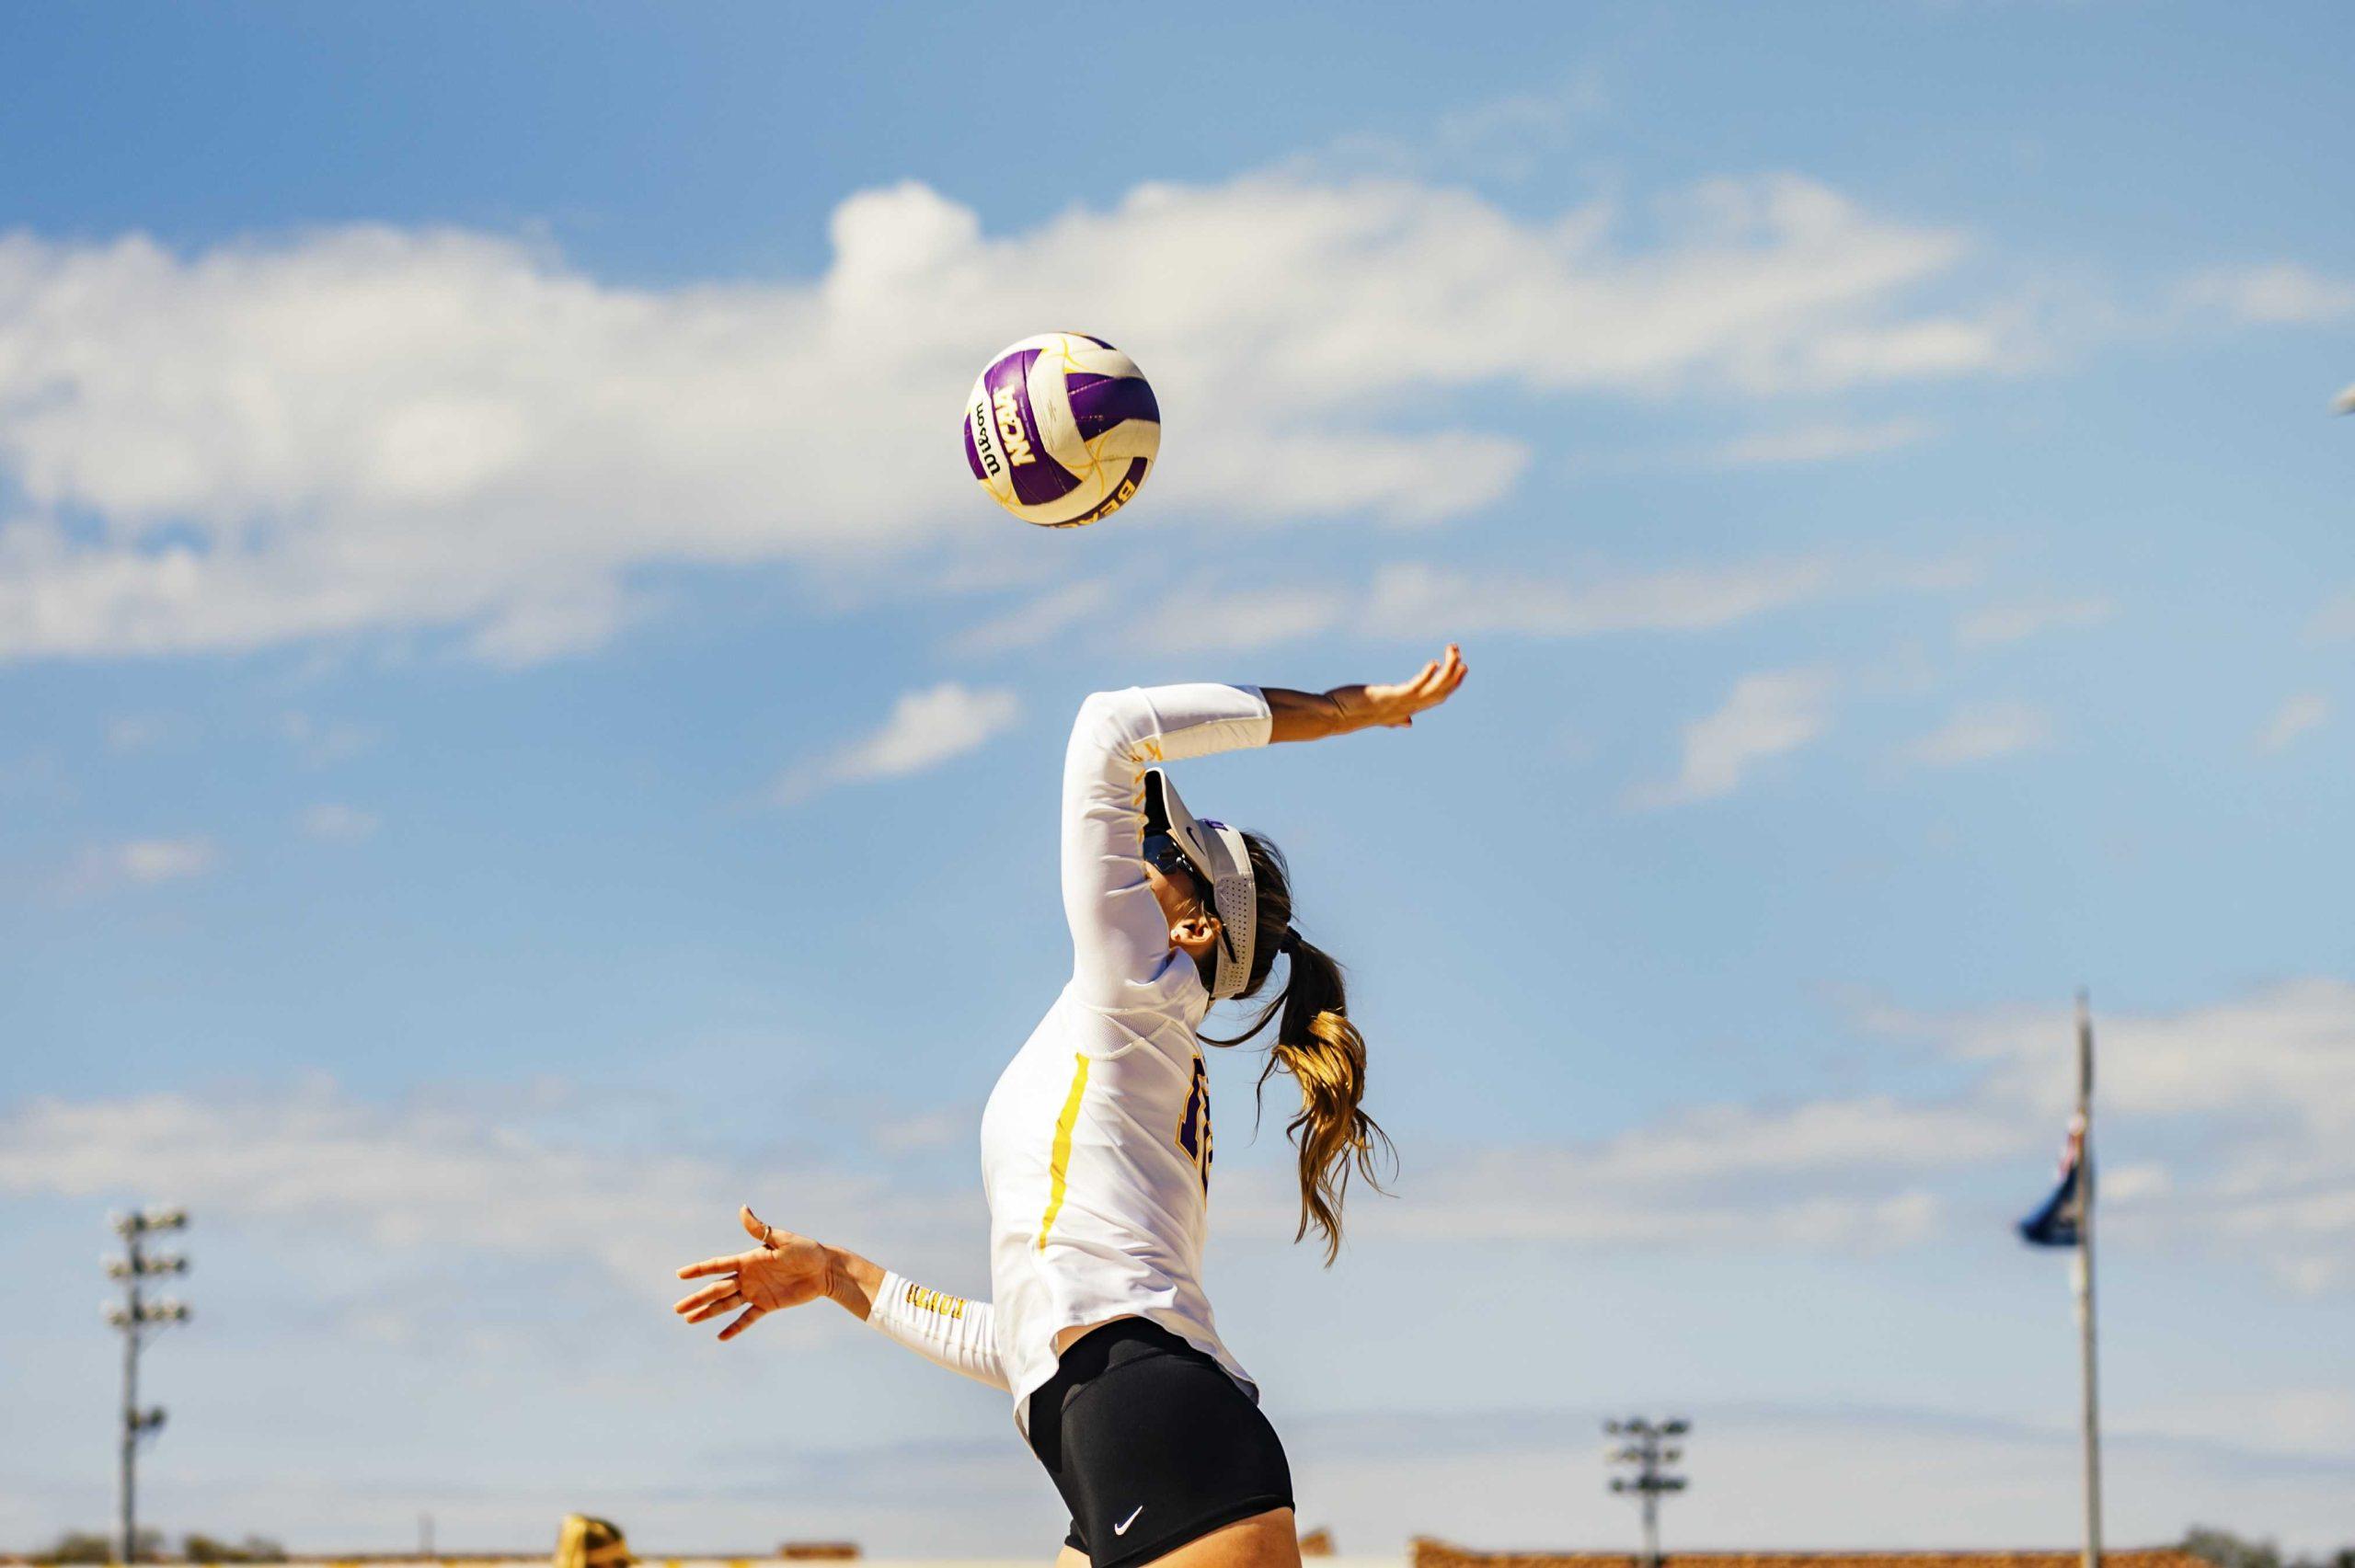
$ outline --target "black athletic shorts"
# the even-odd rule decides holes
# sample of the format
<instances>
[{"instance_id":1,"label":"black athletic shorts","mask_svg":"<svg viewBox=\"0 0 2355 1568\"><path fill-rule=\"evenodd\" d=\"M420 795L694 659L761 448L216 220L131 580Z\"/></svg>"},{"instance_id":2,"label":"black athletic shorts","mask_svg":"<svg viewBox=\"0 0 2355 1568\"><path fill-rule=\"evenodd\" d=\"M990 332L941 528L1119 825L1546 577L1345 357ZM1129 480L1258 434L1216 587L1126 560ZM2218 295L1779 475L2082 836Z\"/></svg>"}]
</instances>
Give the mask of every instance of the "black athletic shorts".
<instances>
[{"instance_id":1,"label":"black athletic shorts","mask_svg":"<svg viewBox=\"0 0 2355 1568\"><path fill-rule=\"evenodd\" d=\"M1288 1463L1276 1433L1247 1394L1206 1354L1143 1319L1124 1319L1088 1333L1062 1356L1056 1374L1028 1399L1028 1441L1073 1515L1068 1544L1087 1554L1093 1568L1132 1568L1229 1524L1293 1504Z\"/></svg>"}]
</instances>

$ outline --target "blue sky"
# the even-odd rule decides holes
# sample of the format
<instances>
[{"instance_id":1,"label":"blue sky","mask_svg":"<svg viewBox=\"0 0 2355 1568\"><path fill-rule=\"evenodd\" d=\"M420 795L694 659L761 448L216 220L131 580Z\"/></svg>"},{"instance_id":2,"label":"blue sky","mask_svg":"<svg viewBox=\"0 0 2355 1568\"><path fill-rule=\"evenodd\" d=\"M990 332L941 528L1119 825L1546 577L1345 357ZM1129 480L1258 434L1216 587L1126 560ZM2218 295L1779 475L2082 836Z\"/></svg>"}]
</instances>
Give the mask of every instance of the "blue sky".
<instances>
[{"instance_id":1,"label":"blue sky","mask_svg":"<svg viewBox=\"0 0 2355 1568\"><path fill-rule=\"evenodd\" d=\"M2355 1467L2355 997L2347 915L2354 430L2326 410L2355 372L2355 205L2345 200L2342 8L1944 5L1087 10L17 7L0 34L0 943L1 1398L0 1542L105 1516L112 1345L88 1311L108 1205L176 1198L197 1209L196 1324L156 1349L153 1512L168 1528L262 1529L316 1549L401 1546L430 1509L446 1544L536 1546L568 1507L607 1510L660 1550L851 1533L878 1551L1040 1551L1056 1520L999 1402L829 1321L781 1322L723 1352L667 1322L665 1267L723 1245L737 1200L959 1289L985 1282L971 1138L982 1097L1062 978L1051 803L1063 724L1092 688L1191 677L1312 686L1404 673L1448 635L1465 642L1475 682L1419 732L1203 762L1188 793L1287 844L1313 934L1350 962L1402 1178L1329 1275L1288 1240L1283 1148L1247 1135L1251 1059L1221 1060L1213 1293L1292 1446L1306 1515L1367 1552L1426 1531L1476 1543L1622 1544L1632 1523L1601 1487L1598 1416L1673 1405L1700 1423L1673 1539L1706 1545L2063 1543L2073 1537L2073 1361L2061 1267L2011 1240L2061 1138L2070 991L2090 985L2102 1022L2112 1536L2155 1542L2197 1519L2336 1545ZM1165 458L1136 508L1078 534L1025 529L971 490L950 426L971 374L1005 340L1063 326L1110 338L1156 382Z\"/></svg>"}]
</instances>

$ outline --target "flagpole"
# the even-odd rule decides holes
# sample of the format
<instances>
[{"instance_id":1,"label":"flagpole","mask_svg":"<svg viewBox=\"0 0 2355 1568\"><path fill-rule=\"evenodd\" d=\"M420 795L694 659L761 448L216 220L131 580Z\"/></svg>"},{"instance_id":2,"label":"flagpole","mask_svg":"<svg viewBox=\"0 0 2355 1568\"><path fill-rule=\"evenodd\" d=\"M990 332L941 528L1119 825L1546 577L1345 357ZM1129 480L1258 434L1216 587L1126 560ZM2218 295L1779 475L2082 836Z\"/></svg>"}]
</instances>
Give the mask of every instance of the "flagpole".
<instances>
[{"instance_id":1,"label":"flagpole","mask_svg":"<svg viewBox=\"0 0 2355 1568\"><path fill-rule=\"evenodd\" d=\"M2081 989L2077 998L2078 1114L2082 1139L2078 1154L2083 1190L2074 1277L2076 1313L2080 1331L2085 1522L2084 1568L2102 1568L2100 1477L2094 1257L2095 1198L2091 1128L2093 1077L2093 1035L2087 994Z\"/></svg>"}]
</instances>

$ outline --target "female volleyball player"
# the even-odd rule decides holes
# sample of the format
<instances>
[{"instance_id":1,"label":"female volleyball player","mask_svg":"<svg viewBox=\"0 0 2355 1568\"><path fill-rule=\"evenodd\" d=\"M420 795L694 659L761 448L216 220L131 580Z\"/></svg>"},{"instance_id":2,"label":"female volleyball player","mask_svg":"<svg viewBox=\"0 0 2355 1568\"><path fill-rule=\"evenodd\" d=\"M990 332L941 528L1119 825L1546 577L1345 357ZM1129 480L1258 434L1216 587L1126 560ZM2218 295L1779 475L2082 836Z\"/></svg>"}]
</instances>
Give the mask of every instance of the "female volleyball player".
<instances>
[{"instance_id":1,"label":"female volleyball player","mask_svg":"<svg viewBox=\"0 0 2355 1568\"><path fill-rule=\"evenodd\" d=\"M991 1214L993 1302L971 1301L919 1286L855 1254L739 1215L756 1249L682 1267L679 1277L712 1279L676 1305L691 1323L735 1312L718 1337L730 1340L765 1314L828 1297L899 1344L1013 1395L1016 1421L1071 1510L1072 1528L1058 1568L1295 1568L1298 1559L1289 1468L1279 1439L1257 1406L1257 1388L1221 1340L1200 1277L1212 1139L1199 1031L1212 1001L1258 995L1282 956L1286 982L1240 1039L1277 1025L1267 1070L1290 1073L1303 1098L1289 1130L1299 1150L1300 1231L1320 1233L1329 1264L1340 1242L1342 1201L1352 1168L1369 1178L1378 1128L1361 1109L1365 1044L1347 1014L1340 968L1294 928L1287 866L1269 841L1189 813L1157 764L1243 747L1407 725L1456 691L1466 670L1453 645L1409 681L1309 693L1199 683L1099 693L1084 703L1067 750L1063 795L1062 887L1076 954L1072 980L999 1080L982 1117L982 1173Z\"/></svg>"}]
</instances>

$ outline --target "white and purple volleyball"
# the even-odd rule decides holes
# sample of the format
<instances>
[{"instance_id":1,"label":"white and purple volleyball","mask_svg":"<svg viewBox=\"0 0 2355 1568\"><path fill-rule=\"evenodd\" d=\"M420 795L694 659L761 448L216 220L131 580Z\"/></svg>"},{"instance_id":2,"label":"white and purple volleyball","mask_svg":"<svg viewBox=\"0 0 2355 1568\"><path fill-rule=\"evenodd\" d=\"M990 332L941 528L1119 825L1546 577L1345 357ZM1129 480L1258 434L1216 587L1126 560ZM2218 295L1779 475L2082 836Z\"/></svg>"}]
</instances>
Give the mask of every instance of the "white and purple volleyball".
<instances>
[{"instance_id":1,"label":"white and purple volleyball","mask_svg":"<svg viewBox=\"0 0 2355 1568\"><path fill-rule=\"evenodd\" d=\"M977 380L964 413L964 446L973 475L998 503L1026 521L1047 527L1078 527L1097 521L1128 503L1141 487L1159 449L1160 423L1155 395L1132 359L1102 339L1077 333L1052 333L1024 338L994 356Z\"/></svg>"}]
</instances>

